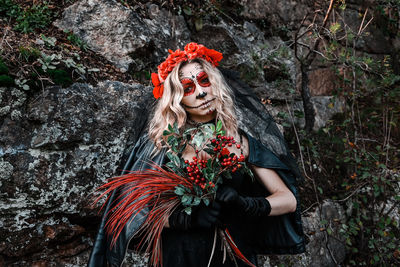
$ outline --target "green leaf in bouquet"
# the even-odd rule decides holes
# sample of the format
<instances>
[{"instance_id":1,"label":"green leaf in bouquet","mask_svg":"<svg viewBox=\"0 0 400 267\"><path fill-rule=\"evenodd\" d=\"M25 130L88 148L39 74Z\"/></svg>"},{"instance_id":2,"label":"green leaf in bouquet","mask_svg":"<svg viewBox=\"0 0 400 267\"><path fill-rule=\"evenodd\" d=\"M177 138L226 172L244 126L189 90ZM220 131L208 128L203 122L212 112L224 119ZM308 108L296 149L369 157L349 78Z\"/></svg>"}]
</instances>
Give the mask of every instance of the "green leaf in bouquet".
<instances>
[{"instance_id":1,"label":"green leaf in bouquet","mask_svg":"<svg viewBox=\"0 0 400 267\"><path fill-rule=\"evenodd\" d=\"M211 124L210 127L213 133L215 132L216 128L214 124Z\"/></svg>"},{"instance_id":2,"label":"green leaf in bouquet","mask_svg":"<svg viewBox=\"0 0 400 267\"><path fill-rule=\"evenodd\" d=\"M197 132L193 138L192 143L193 144L197 147L201 147L201 146L204 141L204 136L202 132L200 130L198 133Z\"/></svg>"},{"instance_id":3,"label":"green leaf in bouquet","mask_svg":"<svg viewBox=\"0 0 400 267\"><path fill-rule=\"evenodd\" d=\"M179 134L179 131L177 122L174 122L174 126L173 124L174 128L174 132L178 134Z\"/></svg>"},{"instance_id":4,"label":"green leaf in bouquet","mask_svg":"<svg viewBox=\"0 0 400 267\"><path fill-rule=\"evenodd\" d=\"M176 186L175 189L174 193L179 196L181 196L185 194L185 190L184 188L180 186Z\"/></svg>"},{"instance_id":5,"label":"green leaf in bouquet","mask_svg":"<svg viewBox=\"0 0 400 267\"><path fill-rule=\"evenodd\" d=\"M163 136L166 136L171 134L171 132L167 130L164 130L163 132Z\"/></svg>"},{"instance_id":6,"label":"green leaf in bouquet","mask_svg":"<svg viewBox=\"0 0 400 267\"><path fill-rule=\"evenodd\" d=\"M192 209L190 205L188 208L187 206L184 210L184 212L185 212L189 215L191 215L192 211Z\"/></svg>"},{"instance_id":7,"label":"green leaf in bouquet","mask_svg":"<svg viewBox=\"0 0 400 267\"><path fill-rule=\"evenodd\" d=\"M225 135L226 133L226 131L224 130L219 130L221 131L217 131L216 134L219 135Z\"/></svg>"},{"instance_id":8,"label":"green leaf in bouquet","mask_svg":"<svg viewBox=\"0 0 400 267\"><path fill-rule=\"evenodd\" d=\"M220 132L222 128L222 121L220 120L218 120L216 130L218 132Z\"/></svg>"},{"instance_id":9,"label":"green leaf in bouquet","mask_svg":"<svg viewBox=\"0 0 400 267\"><path fill-rule=\"evenodd\" d=\"M181 162L179 157L175 154L171 153L166 153L167 156L174 165L179 167L181 166L180 163ZM168 166L167 163L166 165Z\"/></svg>"},{"instance_id":10,"label":"green leaf in bouquet","mask_svg":"<svg viewBox=\"0 0 400 267\"><path fill-rule=\"evenodd\" d=\"M170 135L169 137L168 135L167 142L171 147L173 142L174 142L175 138L173 135Z\"/></svg>"},{"instance_id":11,"label":"green leaf in bouquet","mask_svg":"<svg viewBox=\"0 0 400 267\"><path fill-rule=\"evenodd\" d=\"M196 196L195 196L192 203L192 206L196 206L200 204L201 200L201 198Z\"/></svg>"},{"instance_id":12,"label":"green leaf in bouquet","mask_svg":"<svg viewBox=\"0 0 400 267\"><path fill-rule=\"evenodd\" d=\"M200 188L201 187L195 184L193 187L194 190L197 196L201 196L202 194L202 189Z\"/></svg>"},{"instance_id":13,"label":"green leaf in bouquet","mask_svg":"<svg viewBox=\"0 0 400 267\"><path fill-rule=\"evenodd\" d=\"M215 131L215 126L213 124L206 124L202 126L201 131L203 132L205 140L206 139L208 139L212 137ZM214 130L213 127L213 125L214 126Z\"/></svg>"},{"instance_id":14,"label":"green leaf in bouquet","mask_svg":"<svg viewBox=\"0 0 400 267\"><path fill-rule=\"evenodd\" d=\"M184 150L186 147L186 143L182 144L184 145L181 145L177 151L178 154L181 154ZM184 164L180 165L183 166L183 165Z\"/></svg>"},{"instance_id":15,"label":"green leaf in bouquet","mask_svg":"<svg viewBox=\"0 0 400 267\"><path fill-rule=\"evenodd\" d=\"M207 206L209 206L210 202L211 201L207 198L204 198L202 199L204 204Z\"/></svg>"},{"instance_id":16,"label":"green leaf in bouquet","mask_svg":"<svg viewBox=\"0 0 400 267\"><path fill-rule=\"evenodd\" d=\"M253 179L254 179L254 175L250 168L248 168L248 167L244 162L243 165L242 169L244 169L245 173L246 173Z\"/></svg>"},{"instance_id":17,"label":"green leaf in bouquet","mask_svg":"<svg viewBox=\"0 0 400 267\"><path fill-rule=\"evenodd\" d=\"M176 166L177 167L173 162L168 162L164 165L167 167L171 169L176 172L177 170Z\"/></svg>"},{"instance_id":18,"label":"green leaf in bouquet","mask_svg":"<svg viewBox=\"0 0 400 267\"><path fill-rule=\"evenodd\" d=\"M213 145L209 143L205 146L210 149L214 149L214 145Z\"/></svg>"},{"instance_id":19,"label":"green leaf in bouquet","mask_svg":"<svg viewBox=\"0 0 400 267\"><path fill-rule=\"evenodd\" d=\"M215 153L213 149L208 148L204 148L203 150L210 155L213 155Z\"/></svg>"},{"instance_id":20,"label":"green leaf in bouquet","mask_svg":"<svg viewBox=\"0 0 400 267\"><path fill-rule=\"evenodd\" d=\"M192 195L188 195L186 194L182 196L181 201L182 205L187 206L191 205L191 204L193 200L193 196Z\"/></svg>"},{"instance_id":21,"label":"green leaf in bouquet","mask_svg":"<svg viewBox=\"0 0 400 267\"><path fill-rule=\"evenodd\" d=\"M168 124L168 128L171 133L175 132L174 131L173 126L172 128L171 124Z\"/></svg>"},{"instance_id":22,"label":"green leaf in bouquet","mask_svg":"<svg viewBox=\"0 0 400 267\"><path fill-rule=\"evenodd\" d=\"M172 157L175 164L180 167L181 166L180 163L181 163L180 159L176 154L172 154Z\"/></svg>"}]
</instances>

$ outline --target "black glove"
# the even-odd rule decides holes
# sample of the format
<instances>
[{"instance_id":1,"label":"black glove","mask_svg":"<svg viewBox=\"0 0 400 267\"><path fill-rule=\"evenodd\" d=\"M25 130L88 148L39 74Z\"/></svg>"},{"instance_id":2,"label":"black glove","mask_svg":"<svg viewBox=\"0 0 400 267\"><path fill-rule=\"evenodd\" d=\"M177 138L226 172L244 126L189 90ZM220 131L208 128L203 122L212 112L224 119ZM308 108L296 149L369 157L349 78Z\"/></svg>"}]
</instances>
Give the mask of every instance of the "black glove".
<instances>
[{"instance_id":1,"label":"black glove","mask_svg":"<svg viewBox=\"0 0 400 267\"><path fill-rule=\"evenodd\" d=\"M215 225L220 224L219 218L220 214L221 205L214 201L209 205L211 206L206 206L202 204L197 207L192 207L192 214L188 215L186 212L181 209L177 209L173 212L169 218L169 224L171 229L175 229L186 230L194 228L209 228Z\"/></svg>"},{"instance_id":2,"label":"black glove","mask_svg":"<svg viewBox=\"0 0 400 267\"><path fill-rule=\"evenodd\" d=\"M216 199L225 205L237 208L245 214L249 216L256 217L260 217L269 215L271 211L271 207L269 202L266 198L262 197L243 197L239 195L237 191L233 188L229 186L220 186L217 191Z\"/></svg>"}]
</instances>

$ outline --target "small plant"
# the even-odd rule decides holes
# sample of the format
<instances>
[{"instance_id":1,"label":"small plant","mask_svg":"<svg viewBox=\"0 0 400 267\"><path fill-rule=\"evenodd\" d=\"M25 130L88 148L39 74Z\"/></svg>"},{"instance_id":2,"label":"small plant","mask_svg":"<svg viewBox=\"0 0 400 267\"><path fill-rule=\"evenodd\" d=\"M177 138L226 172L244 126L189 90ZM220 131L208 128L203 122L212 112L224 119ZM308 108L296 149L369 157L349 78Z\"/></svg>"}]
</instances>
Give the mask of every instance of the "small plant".
<instances>
[{"instance_id":1,"label":"small plant","mask_svg":"<svg viewBox=\"0 0 400 267\"><path fill-rule=\"evenodd\" d=\"M57 54L48 55L43 52L41 52L41 58L38 59L39 63L41 63L42 70L45 72L50 69L56 69L56 66L59 64L62 57L61 55Z\"/></svg>"},{"instance_id":2,"label":"small plant","mask_svg":"<svg viewBox=\"0 0 400 267\"><path fill-rule=\"evenodd\" d=\"M18 87L22 89L27 91L28 89L29 91L30 87L27 83L29 81L26 79L16 79L15 82Z\"/></svg>"},{"instance_id":3,"label":"small plant","mask_svg":"<svg viewBox=\"0 0 400 267\"><path fill-rule=\"evenodd\" d=\"M0 14L1 16L5 16L13 18L16 18L21 12L21 8L16 4L15 4L13 0L0 0Z\"/></svg>"},{"instance_id":4,"label":"small plant","mask_svg":"<svg viewBox=\"0 0 400 267\"><path fill-rule=\"evenodd\" d=\"M16 23L15 30L22 31L20 32L27 33L32 32L36 29L43 29L50 24L52 17L52 13L49 9L46 1L42 4L34 5L23 10L16 8L12 16L16 18Z\"/></svg>"},{"instance_id":5,"label":"small plant","mask_svg":"<svg viewBox=\"0 0 400 267\"><path fill-rule=\"evenodd\" d=\"M24 61L28 62L32 62L39 58L41 54L40 55L40 51L36 48L32 47L25 47L21 46L17 49L19 49L20 57L22 57Z\"/></svg>"},{"instance_id":6,"label":"small plant","mask_svg":"<svg viewBox=\"0 0 400 267\"><path fill-rule=\"evenodd\" d=\"M87 51L88 47L87 43L85 42L80 38L72 32L66 30L64 31L67 35L67 39L74 45L80 48L81 50L86 51Z\"/></svg>"},{"instance_id":7,"label":"small plant","mask_svg":"<svg viewBox=\"0 0 400 267\"><path fill-rule=\"evenodd\" d=\"M55 37L47 37L43 34L39 35L41 36L41 38L44 42L46 46L50 47L54 47L57 40Z\"/></svg>"}]
</instances>

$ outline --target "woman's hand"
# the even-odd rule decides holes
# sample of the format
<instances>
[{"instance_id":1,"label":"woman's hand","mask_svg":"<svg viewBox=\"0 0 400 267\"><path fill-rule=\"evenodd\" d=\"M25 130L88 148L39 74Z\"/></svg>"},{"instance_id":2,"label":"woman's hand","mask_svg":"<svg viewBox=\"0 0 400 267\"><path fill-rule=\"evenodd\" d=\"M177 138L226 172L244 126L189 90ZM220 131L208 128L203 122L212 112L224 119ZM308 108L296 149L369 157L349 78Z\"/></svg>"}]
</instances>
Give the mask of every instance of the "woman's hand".
<instances>
[{"instance_id":1,"label":"woman's hand","mask_svg":"<svg viewBox=\"0 0 400 267\"><path fill-rule=\"evenodd\" d=\"M168 223L166 227L173 229L187 230L195 228L210 228L216 225L220 225L221 205L214 201L209 206L205 206L203 203L200 205L192 208L193 210L191 215L189 215L181 209L177 209L173 212L169 218Z\"/></svg>"},{"instance_id":2,"label":"woman's hand","mask_svg":"<svg viewBox=\"0 0 400 267\"><path fill-rule=\"evenodd\" d=\"M225 186L221 185L218 189L216 197L217 200L226 205L232 207L236 209L240 212L248 216L253 217L259 217L268 216L271 211L271 206L269 202L266 198L262 197L246 197L240 196L238 192L233 188L229 186Z\"/></svg>"}]
</instances>

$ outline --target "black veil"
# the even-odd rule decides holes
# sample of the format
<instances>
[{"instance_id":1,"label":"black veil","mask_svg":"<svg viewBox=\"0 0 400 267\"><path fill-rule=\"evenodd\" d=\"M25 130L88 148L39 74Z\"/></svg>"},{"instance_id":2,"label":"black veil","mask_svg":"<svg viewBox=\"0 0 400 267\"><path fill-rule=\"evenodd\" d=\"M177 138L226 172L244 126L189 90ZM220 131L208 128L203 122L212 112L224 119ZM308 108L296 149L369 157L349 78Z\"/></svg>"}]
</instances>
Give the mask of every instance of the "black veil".
<instances>
[{"instance_id":1,"label":"black veil","mask_svg":"<svg viewBox=\"0 0 400 267\"><path fill-rule=\"evenodd\" d=\"M289 167L296 176L297 180L303 180L303 177L299 169L295 159L290 152L283 135L277 126L274 120L262 103L258 99L252 89L239 78L239 74L235 71L219 68L227 83L233 91L235 99L238 119L240 128L246 131L259 140L278 157L285 164Z\"/></svg>"}]
</instances>

